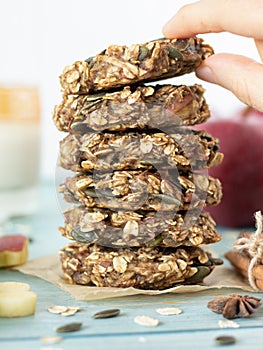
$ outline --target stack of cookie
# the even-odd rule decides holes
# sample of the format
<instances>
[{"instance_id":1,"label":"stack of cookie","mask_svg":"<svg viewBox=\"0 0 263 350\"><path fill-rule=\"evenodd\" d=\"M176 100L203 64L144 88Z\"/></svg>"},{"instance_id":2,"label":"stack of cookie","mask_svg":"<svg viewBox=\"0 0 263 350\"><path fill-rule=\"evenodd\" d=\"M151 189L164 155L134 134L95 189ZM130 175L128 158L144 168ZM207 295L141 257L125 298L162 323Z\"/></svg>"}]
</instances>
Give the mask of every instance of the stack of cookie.
<instances>
[{"instance_id":1,"label":"stack of cookie","mask_svg":"<svg viewBox=\"0 0 263 350\"><path fill-rule=\"evenodd\" d=\"M60 250L63 273L70 283L103 287L133 287L145 289L164 289L179 284L200 283L213 269L217 261L200 248L200 244L216 243L221 238L215 228L215 221L202 209L206 206L219 204L222 195L220 182L206 174L203 170L219 164L223 156L218 151L218 141L203 131L192 130L190 126L207 121L210 112L203 96L204 91L201 86L145 85L143 84L192 72L205 58L214 52L199 37L181 40L161 39L140 45L126 46L112 46L98 55L66 67L60 78L63 94L63 101L55 107L53 118L58 129L69 134L60 143L60 166L75 173L58 187L66 202L75 204L65 211L65 225L60 230L63 236L75 241Z\"/></svg>"}]
</instances>

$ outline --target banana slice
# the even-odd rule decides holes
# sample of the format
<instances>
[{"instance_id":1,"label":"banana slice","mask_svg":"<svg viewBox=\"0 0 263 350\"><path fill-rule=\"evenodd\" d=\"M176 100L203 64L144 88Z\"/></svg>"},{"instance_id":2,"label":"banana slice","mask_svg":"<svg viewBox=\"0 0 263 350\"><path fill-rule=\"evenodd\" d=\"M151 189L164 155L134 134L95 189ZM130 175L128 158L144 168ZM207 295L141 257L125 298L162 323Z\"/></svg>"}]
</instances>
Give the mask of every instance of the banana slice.
<instances>
[{"instance_id":1,"label":"banana slice","mask_svg":"<svg viewBox=\"0 0 263 350\"><path fill-rule=\"evenodd\" d=\"M11 266L20 265L26 262L28 257L28 238L22 235L7 235L0 237L0 267L6 267Z\"/></svg>"},{"instance_id":2,"label":"banana slice","mask_svg":"<svg viewBox=\"0 0 263 350\"><path fill-rule=\"evenodd\" d=\"M30 289L30 286L26 283L15 282L11 281L13 282L1 282L0 285L0 294L3 291L8 290L12 291L12 290L17 292L18 293L31 290Z\"/></svg>"},{"instance_id":3,"label":"banana slice","mask_svg":"<svg viewBox=\"0 0 263 350\"><path fill-rule=\"evenodd\" d=\"M30 291L30 287L28 284L15 282L0 282L0 317L22 317L32 315L35 313L36 301L37 297L35 292Z\"/></svg>"}]
</instances>

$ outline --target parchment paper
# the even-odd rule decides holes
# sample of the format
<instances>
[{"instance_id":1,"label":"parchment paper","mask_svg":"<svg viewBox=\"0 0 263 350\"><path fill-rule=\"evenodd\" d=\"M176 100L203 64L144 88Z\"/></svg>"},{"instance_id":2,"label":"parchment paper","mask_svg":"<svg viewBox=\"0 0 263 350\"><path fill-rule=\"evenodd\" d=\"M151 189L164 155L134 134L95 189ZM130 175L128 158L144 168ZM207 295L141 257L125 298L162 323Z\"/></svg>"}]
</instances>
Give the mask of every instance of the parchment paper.
<instances>
[{"instance_id":1,"label":"parchment paper","mask_svg":"<svg viewBox=\"0 0 263 350\"><path fill-rule=\"evenodd\" d=\"M68 284L63 278L63 274L60 268L59 256L55 255L51 255L29 261L23 265L15 268L17 270L24 273L39 277L52 283L68 293L78 300L95 300L118 297L143 294L146 295L158 295L166 293L179 293L196 292L214 288L237 288L246 291L253 291L247 282L233 269L228 268L224 265L216 267L214 271L206 278L204 283L200 285L182 285L160 291L152 290L143 290L132 288L110 288L92 287Z\"/></svg>"}]
</instances>

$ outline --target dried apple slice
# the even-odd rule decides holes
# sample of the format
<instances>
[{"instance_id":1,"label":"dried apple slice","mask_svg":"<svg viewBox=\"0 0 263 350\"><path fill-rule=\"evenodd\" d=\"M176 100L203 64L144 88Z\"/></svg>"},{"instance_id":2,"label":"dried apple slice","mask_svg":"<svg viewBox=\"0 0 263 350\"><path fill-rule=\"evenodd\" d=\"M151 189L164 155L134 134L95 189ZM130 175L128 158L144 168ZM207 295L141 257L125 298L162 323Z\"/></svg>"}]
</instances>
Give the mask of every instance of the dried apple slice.
<instances>
[{"instance_id":1,"label":"dried apple slice","mask_svg":"<svg viewBox=\"0 0 263 350\"><path fill-rule=\"evenodd\" d=\"M7 235L0 237L0 267L7 267L11 266L20 265L26 262L28 257L28 238L22 235Z\"/></svg>"},{"instance_id":2,"label":"dried apple slice","mask_svg":"<svg viewBox=\"0 0 263 350\"><path fill-rule=\"evenodd\" d=\"M13 317L22 317L31 315L35 313L36 301L37 297L34 292L30 291L30 287L28 284L15 282L0 282L0 317L10 318Z\"/></svg>"}]
</instances>

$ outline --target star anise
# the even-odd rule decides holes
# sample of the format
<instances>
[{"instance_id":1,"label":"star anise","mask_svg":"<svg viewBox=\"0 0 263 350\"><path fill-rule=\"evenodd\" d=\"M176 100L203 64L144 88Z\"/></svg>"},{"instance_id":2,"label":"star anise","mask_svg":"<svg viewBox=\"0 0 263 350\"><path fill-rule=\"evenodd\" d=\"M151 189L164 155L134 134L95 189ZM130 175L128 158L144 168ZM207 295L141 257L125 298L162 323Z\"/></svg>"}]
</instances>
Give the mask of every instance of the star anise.
<instances>
[{"instance_id":1,"label":"star anise","mask_svg":"<svg viewBox=\"0 0 263 350\"><path fill-rule=\"evenodd\" d=\"M207 307L212 311L216 313L222 314L223 317L229 319L248 317L255 311L255 309L261 305L261 298L257 298L247 295L243 296L236 294L232 294L228 296L223 296L208 302Z\"/></svg>"}]
</instances>

